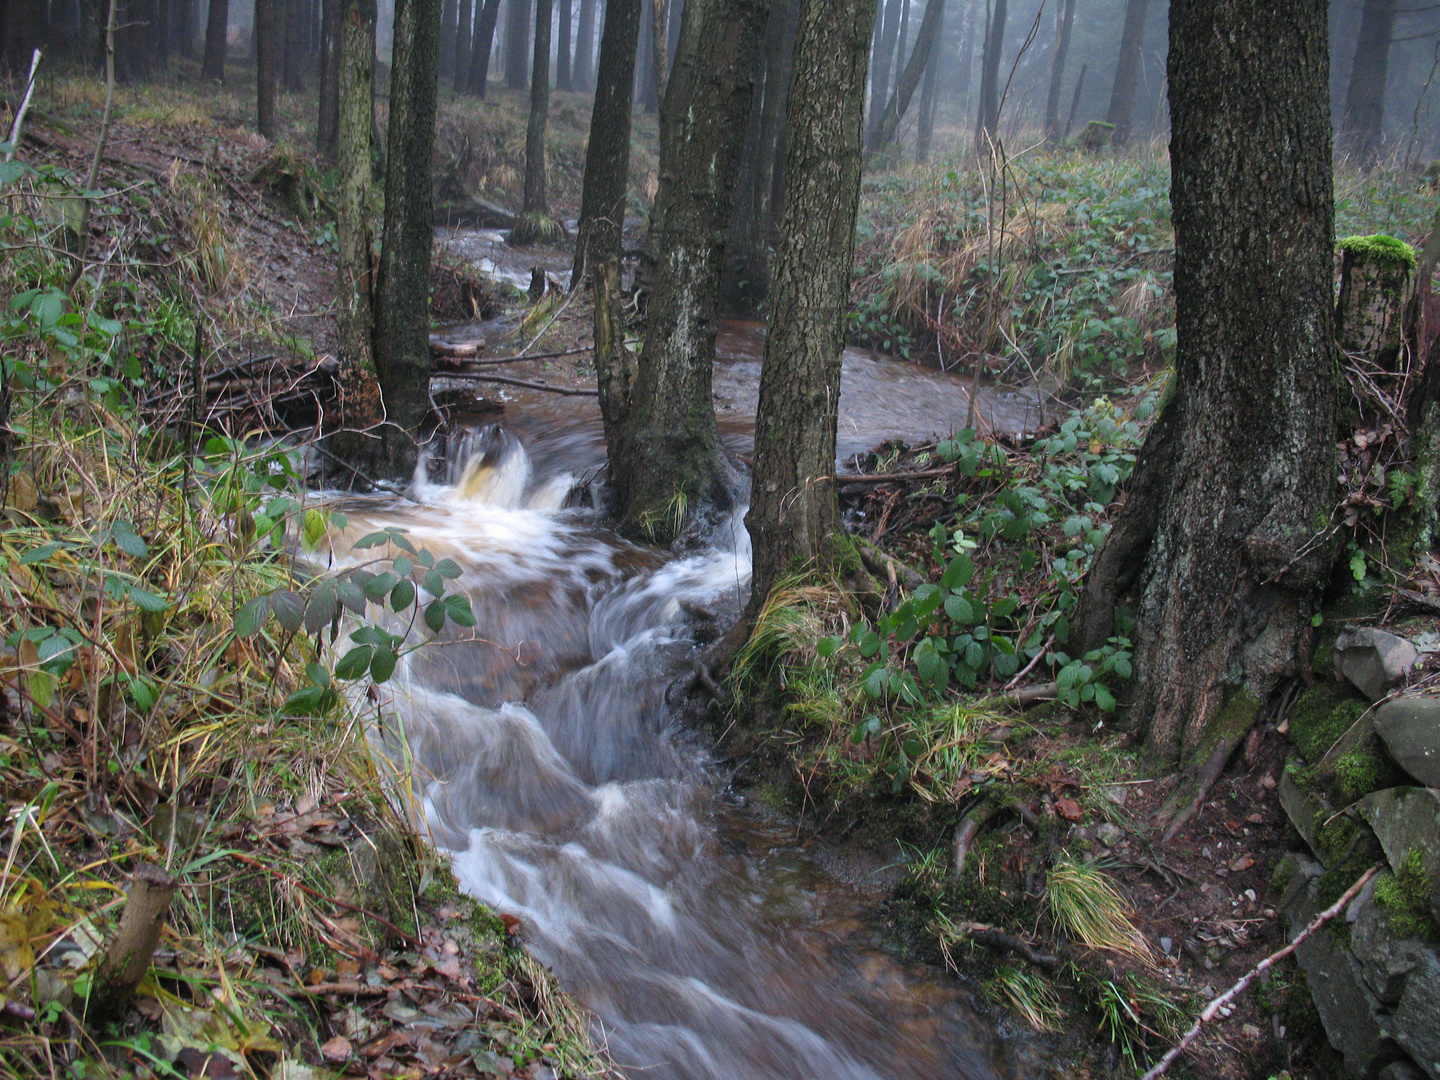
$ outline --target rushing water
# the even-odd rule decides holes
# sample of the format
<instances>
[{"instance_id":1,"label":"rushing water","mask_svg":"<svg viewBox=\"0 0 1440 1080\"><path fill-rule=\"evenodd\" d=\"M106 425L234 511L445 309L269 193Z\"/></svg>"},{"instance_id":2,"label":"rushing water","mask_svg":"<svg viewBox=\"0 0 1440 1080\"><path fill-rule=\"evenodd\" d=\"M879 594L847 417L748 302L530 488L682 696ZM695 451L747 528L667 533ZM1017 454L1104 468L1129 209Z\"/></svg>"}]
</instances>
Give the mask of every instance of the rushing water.
<instances>
[{"instance_id":1,"label":"rushing water","mask_svg":"<svg viewBox=\"0 0 1440 1080\"><path fill-rule=\"evenodd\" d=\"M704 553L675 560L607 532L591 511L563 508L575 471L599 462L604 453L594 402L523 396L506 408L506 428L479 432L453 449L445 484L417 480L413 499L347 500L347 531L333 543L338 561L374 557L374 549L351 555L347 544L378 527L401 526L414 543L457 562L478 623L472 631L450 631L406 656L382 691L377 741L403 767L435 842L449 852L461 886L500 912L520 917L527 944L592 1015L595 1038L632 1080L885 1078L922 1080L1048 1076L1023 1044L1001 1038L950 978L901 965L888 951L873 912L877 897L829 877L796 838L795 826L751 807L732 790L703 738L677 724L666 694L696 658L698 628L729 625L745 599L750 573L748 540L738 515ZM846 356L842 455L888 438L951 430L969 409L962 381L858 354ZM751 437L758 340L744 325L729 327L715 388L728 443L743 450ZM1006 421L1028 426L1023 401ZM991 413L1005 418L1003 399L991 398Z\"/></svg>"}]
</instances>

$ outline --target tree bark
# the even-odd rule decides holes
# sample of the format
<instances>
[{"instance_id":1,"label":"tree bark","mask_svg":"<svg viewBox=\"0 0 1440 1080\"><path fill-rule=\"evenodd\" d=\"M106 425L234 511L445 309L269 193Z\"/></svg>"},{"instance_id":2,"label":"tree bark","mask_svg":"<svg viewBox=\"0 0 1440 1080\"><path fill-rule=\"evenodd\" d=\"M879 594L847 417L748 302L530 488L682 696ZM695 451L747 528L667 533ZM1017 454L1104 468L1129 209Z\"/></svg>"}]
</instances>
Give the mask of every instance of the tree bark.
<instances>
[{"instance_id":1,"label":"tree bark","mask_svg":"<svg viewBox=\"0 0 1440 1080\"><path fill-rule=\"evenodd\" d=\"M610 0L606 6L600 49L599 70L585 163L572 274L572 289L585 279L590 267L620 255L629 167L631 111L641 5L640 0Z\"/></svg>"},{"instance_id":2,"label":"tree bark","mask_svg":"<svg viewBox=\"0 0 1440 1080\"><path fill-rule=\"evenodd\" d=\"M467 85L469 91L483 99L485 94L495 29L501 0L484 0L476 25Z\"/></svg>"},{"instance_id":3,"label":"tree bark","mask_svg":"<svg viewBox=\"0 0 1440 1080\"><path fill-rule=\"evenodd\" d=\"M536 0L535 11L534 55L530 85L530 109L527 127L524 196L521 217L509 235L509 242L516 247L538 242L550 242L563 238L564 228L550 218L547 196L546 159L545 137L547 128L550 91L549 78L549 58L554 0Z\"/></svg>"},{"instance_id":4,"label":"tree bark","mask_svg":"<svg viewBox=\"0 0 1440 1080\"><path fill-rule=\"evenodd\" d=\"M385 207L375 315L374 359L388 421L384 429L385 474L393 478L407 477L416 460L417 442L429 433L422 431L428 414L430 364L429 331L429 289L434 215L431 176L435 140L441 0L396 0L386 167Z\"/></svg>"},{"instance_id":5,"label":"tree bark","mask_svg":"<svg viewBox=\"0 0 1440 1080\"><path fill-rule=\"evenodd\" d=\"M277 18L277 5L283 4L283 0L255 0L255 28L257 99L257 131L267 139L273 141L277 134L275 108L279 77L279 48Z\"/></svg>"},{"instance_id":6,"label":"tree bark","mask_svg":"<svg viewBox=\"0 0 1440 1080\"><path fill-rule=\"evenodd\" d=\"M469 69L473 44L472 23L473 19L472 0L459 0L456 33L453 52L453 91L457 94L463 93L468 85Z\"/></svg>"},{"instance_id":7,"label":"tree bark","mask_svg":"<svg viewBox=\"0 0 1440 1080\"><path fill-rule=\"evenodd\" d=\"M779 243L757 418L754 475L747 523L755 559L749 611L755 612L786 570L825 556L839 520L834 476L839 387L861 169L861 145L867 52L875 0L801 0L790 100L786 172L789 179Z\"/></svg>"},{"instance_id":8,"label":"tree bark","mask_svg":"<svg viewBox=\"0 0 1440 1080\"><path fill-rule=\"evenodd\" d=\"M1071 652L1084 652L1112 633L1107 615L1123 592L1136 601L1134 714L1147 722L1147 749L1158 762L1201 761L1246 725L1280 680L1298 671L1297 654L1331 561L1326 539L1334 490L1334 372L1337 360L1332 317L1333 200L1327 79L1327 0L1172 0L1169 68L1177 342L1173 396L1148 437L1126 501L1083 592Z\"/></svg>"},{"instance_id":9,"label":"tree bark","mask_svg":"<svg viewBox=\"0 0 1440 1080\"><path fill-rule=\"evenodd\" d=\"M202 67L201 80L225 83L225 65L227 53L227 43L229 0L209 0L205 38L204 57Z\"/></svg>"},{"instance_id":10,"label":"tree bark","mask_svg":"<svg viewBox=\"0 0 1440 1080\"><path fill-rule=\"evenodd\" d=\"M342 0L323 0L320 61L319 100L316 143L318 154L323 160L333 162L337 160L339 95L338 78L341 11Z\"/></svg>"},{"instance_id":11,"label":"tree bark","mask_svg":"<svg viewBox=\"0 0 1440 1080\"><path fill-rule=\"evenodd\" d=\"M560 0L558 15L556 54L556 90L569 92L573 89L572 68L572 47L571 32L573 13L571 0Z\"/></svg>"},{"instance_id":12,"label":"tree bark","mask_svg":"<svg viewBox=\"0 0 1440 1080\"><path fill-rule=\"evenodd\" d=\"M1061 134L1059 112L1065 70L1072 33L1076 7L1078 0L1060 0L1056 15L1057 25L1056 38L1052 56L1044 124L1047 143L1054 145L1060 141Z\"/></svg>"},{"instance_id":13,"label":"tree bark","mask_svg":"<svg viewBox=\"0 0 1440 1080\"><path fill-rule=\"evenodd\" d=\"M908 108L938 38L946 0L928 0L914 46L897 85L895 93L887 103L872 130L867 150L873 155L885 153L898 136L900 122Z\"/></svg>"},{"instance_id":14,"label":"tree bark","mask_svg":"<svg viewBox=\"0 0 1440 1080\"><path fill-rule=\"evenodd\" d=\"M1383 141L1384 100L1388 79L1388 63L1398 5L1396 0L1366 0L1362 13L1346 97L1339 139L1340 149L1368 171L1376 163Z\"/></svg>"},{"instance_id":15,"label":"tree bark","mask_svg":"<svg viewBox=\"0 0 1440 1080\"><path fill-rule=\"evenodd\" d=\"M596 90L593 74L594 41L597 0L581 0L572 74L572 81L574 89L584 92Z\"/></svg>"},{"instance_id":16,"label":"tree bark","mask_svg":"<svg viewBox=\"0 0 1440 1080\"><path fill-rule=\"evenodd\" d=\"M981 78L976 130L976 153L988 156L990 143L997 137L1000 112L999 70L1008 11L1007 0L996 0L986 25L981 65Z\"/></svg>"},{"instance_id":17,"label":"tree bark","mask_svg":"<svg viewBox=\"0 0 1440 1080\"><path fill-rule=\"evenodd\" d=\"M733 202L736 164L751 103L769 0L705 3L695 38L705 47L679 51L664 104L668 145L662 143L661 174L647 250L656 270L632 405L619 441L620 457L611 463L621 500L621 529L663 543L678 535L687 522L703 519L692 511L732 506L736 476L722 454L711 392L720 276L726 230Z\"/></svg>"},{"instance_id":18,"label":"tree bark","mask_svg":"<svg viewBox=\"0 0 1440 1080\"><path fill-rule=\"evenodd\" d=\"M1122 35L1107 120L1113 127L1111 142L1116 147L1123 147L1128 141L1130 135L1136 89L1138 82L1146 18L1149 0L1127 0Z\"/></svg>"},{"instance_id":19,"label":"tree bark","mask_svg":"<svg viewBox=\"0 0 1440 1080\"><path fill-rule=\"evenodd\" d=\"M530 28L531 0L506 0L505 54L506 66L506 85L512 89L522 89L526 88L527 66L531 56L529 32Z\"/></svg>"}]
</instances>

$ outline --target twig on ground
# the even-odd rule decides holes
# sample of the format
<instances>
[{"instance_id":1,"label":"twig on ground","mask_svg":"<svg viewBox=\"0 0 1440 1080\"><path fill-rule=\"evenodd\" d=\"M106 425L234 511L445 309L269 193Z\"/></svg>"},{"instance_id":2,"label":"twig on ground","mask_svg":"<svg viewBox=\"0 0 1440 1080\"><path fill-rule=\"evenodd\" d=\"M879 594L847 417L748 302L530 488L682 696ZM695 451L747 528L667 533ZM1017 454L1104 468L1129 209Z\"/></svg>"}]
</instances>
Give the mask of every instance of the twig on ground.
<instances>
[{"instance_id":1,"label":"twig on ground","mask_svg":"<svg viewBox=\"0 0 1440 1080\"><path fill-rule=\"evenodd\" d=\"M1022 939L985 924L967 923L960 926L972 940L987 947L1015 952L1037 966L1048 968L1056 968L1060 963L1060 958L1054 955L1042 952Z\"/></svg>"},{"instance_id":2,"label":"twig on ground","mask_svg":"<svg viewBox=\"0 0 1440 1080\"><path fill-rule=\"evenodd\" d=\"M587 388L566 388L543 383L502 376L461 371L457 372L432 372L432 378L445 378L497 383L548 392L568 396L579 396L598 397L598 390Z\"/></svg>"},{"instance_id":3,"label":"twig on ground","mask_svg":"<svg viewBox=\"0 0 1440 1080\"><path fill-rule=\"evenodd\" d=\"M1358 879L1328 908L1318 914L1289 944L1262 960L1248 971L1230 988L1209 1002L1180 1040L1158 1063L1143 1076L1142 1080L1154 1080L1164 1074L1172 1064L1196 1038L1204 1024L1214 1018L1221 1008L1240 993L1258 976L1291 953L1320 927L1340 913L1371 878L1383 868L1384 863L1376 863Z\"/></svg>"}]
</instances>

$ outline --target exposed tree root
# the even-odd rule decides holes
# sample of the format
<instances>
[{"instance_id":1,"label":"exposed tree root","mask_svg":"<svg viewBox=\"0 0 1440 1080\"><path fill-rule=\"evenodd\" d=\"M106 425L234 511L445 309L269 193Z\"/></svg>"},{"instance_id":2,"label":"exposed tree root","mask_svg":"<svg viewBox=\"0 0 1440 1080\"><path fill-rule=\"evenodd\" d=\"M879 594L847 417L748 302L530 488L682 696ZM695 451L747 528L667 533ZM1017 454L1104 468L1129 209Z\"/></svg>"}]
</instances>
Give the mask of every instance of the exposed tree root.
<instances>
[{"instance_id":1,"label":"exposed tree root","mask_svg":"<svg viewBox=\"0 0 1440 1080\"><path fill-rule=\"evenodd\" d=\"M1244 741L1259 710L1253 708L1249 713L1248 721L1242 724L1216 725L1213 740L1199 747L1182 772L1181 781L1157 813L1156 822L1164 827L1160 843L1164 845L1169 843L1196 813L1235 752Z\"/></svg>"},{"instance_id":2,"label":"exposed tree root","mask_svg":"<svg viewBox=\"0 0 1440 1080\"><path fill-rule=\"evenodd\" d=\"M958 878L963 871L970 848L981 829L996 812L996 806L988 800L983 800L965 814L955 829L952 845L952 855L951 878Z\"/></svg>"},{"instance_id":3,"label":"exposed tree root","mask_svg":"<svg viewBox=\"0 0 1440 1080\"><path fill-rule=\"evenodd\" d=\"M1049 969L1057 968L1061 962L1060 957L1049 953L1042 952L1024 940L987 925L973 923L960 925L973 941L993 949L1010 951L1017 953L1033 964Z\"/></svg>"}]
</instances>

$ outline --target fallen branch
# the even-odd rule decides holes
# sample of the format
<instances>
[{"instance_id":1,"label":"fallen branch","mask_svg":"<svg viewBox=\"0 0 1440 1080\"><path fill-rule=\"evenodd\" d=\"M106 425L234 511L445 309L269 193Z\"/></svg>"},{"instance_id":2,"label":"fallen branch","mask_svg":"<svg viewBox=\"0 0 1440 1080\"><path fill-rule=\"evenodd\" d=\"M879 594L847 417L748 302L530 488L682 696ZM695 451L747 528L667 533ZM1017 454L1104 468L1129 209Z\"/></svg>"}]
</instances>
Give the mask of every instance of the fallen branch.
<instances>
[{"instance_id":1,"label":"fallen branch","mask_svg":"<svg viewBox=\"0 0 1440 1080\"><path fill-rule=\"evenodd\" d=\"M837 484L873 484L937 478L953 474L954 469L953 465L941 468L908 472L875 474L864 474L860 473L848 474L844 473L838 474L835 478Z\"/></svg>"},{"instance_id":2,"label":"fallen branch","mask_svg":"<svg viewBox=\"0 0 1440 1080\"><path fill-rule=\"evenodd\" d=\"M1254 979L1291 953L1320 927L1340 913L1371 878L1383 868L1384 863L1376 863L1357 880L1328 908L1321 912L1287 945L1259 962L1226 991L1210 1001L1180 1040L1158 1063L1143 1076L1142 1080L1154 1080L1164 1074L1172 1064L1196 1038L1204 1024L1214 1018L1221 1008L1245 989Z\"/></svg>"},{"instance_id":3,"label":"fallen branch","mask_svg":"<svg viewBox=\"0 0 1440 1080\"><path fill-rule=\"evenodd\" d=\"M598 397L598 390L585 388L565 388L544 383L502 376L460 371L462 372L432 372L432 378L447 378L483 382L490 382L570 396L579 396Z\"/></svg>"},{"instance_id":4,"label":"fallen branch","mask_svg":"<svg viewBox=\"0 0 1440 1080\"><path fill-rule=\"evenodd\" d=\"M1054 955L1042 952L1022 939L987 925L974 923L961 925L973 941L991 948L1016 952L1035 965L1047 968L1055 968L1061 963L1060 958Z\"/></svg>"}]
</instances>

